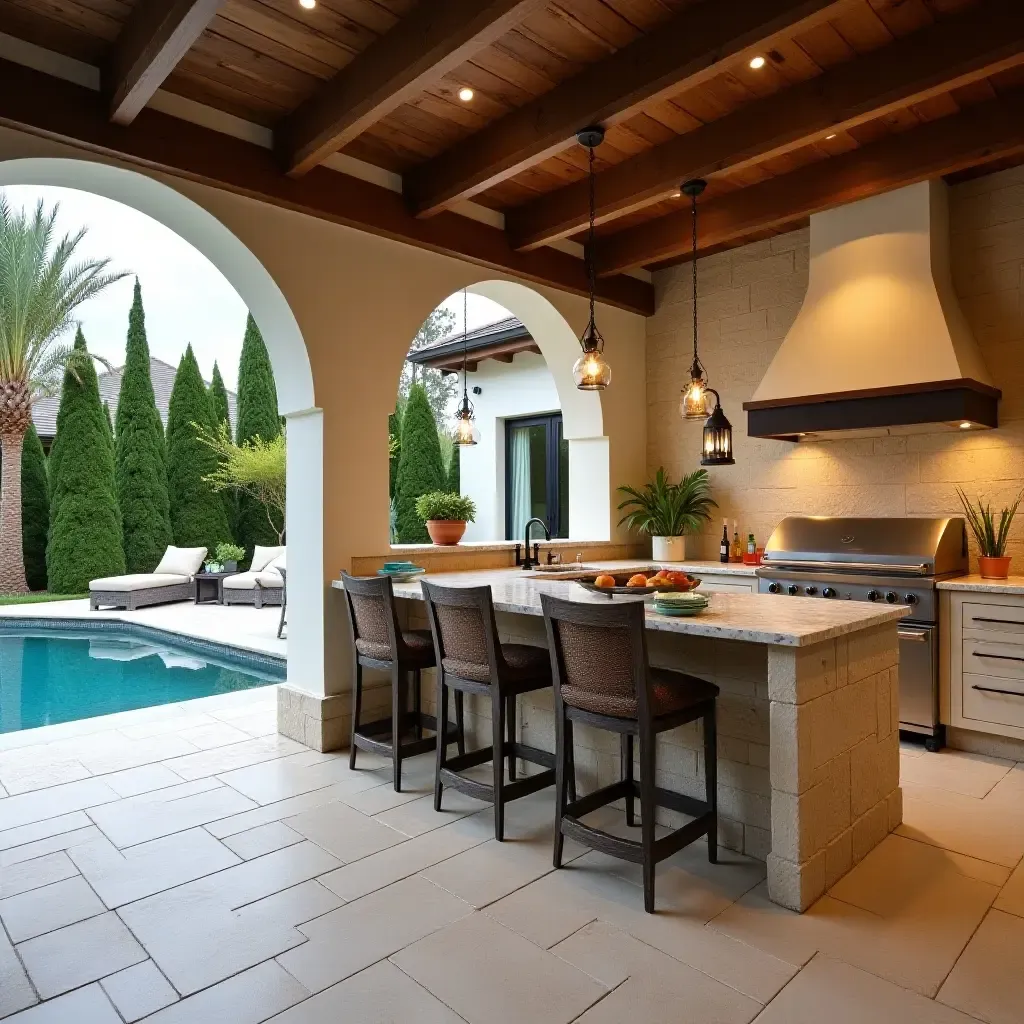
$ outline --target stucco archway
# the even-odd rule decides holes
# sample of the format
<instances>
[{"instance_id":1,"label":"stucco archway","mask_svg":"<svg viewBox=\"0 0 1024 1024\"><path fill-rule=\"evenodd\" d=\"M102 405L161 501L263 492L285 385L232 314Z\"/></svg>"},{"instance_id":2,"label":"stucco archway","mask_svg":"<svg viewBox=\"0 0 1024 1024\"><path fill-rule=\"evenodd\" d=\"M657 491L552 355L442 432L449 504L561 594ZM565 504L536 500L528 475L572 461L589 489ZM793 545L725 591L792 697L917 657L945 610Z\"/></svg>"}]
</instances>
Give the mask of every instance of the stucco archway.
<instances>
[{"instance_id":1,"label":"stucco archway","mask_svg":"<svg viewBox=\"0 0 1024 1024\"><path fill-rule=\"evenodd\" d=\"M44 157L0 161L0 185L50 185L94 193L136 209L171 229L209 259L232 285L252 313L264 337L276 379L279 408L288 421L288 544L290 627L288 677L302 679L307 687L324 679L322 574L323 558L322 415L315 405L312 370L301 331L290 307L275 280L253 253L210 212L162 182L131 170L89 160Z\"/></svg>"}]
</instances>

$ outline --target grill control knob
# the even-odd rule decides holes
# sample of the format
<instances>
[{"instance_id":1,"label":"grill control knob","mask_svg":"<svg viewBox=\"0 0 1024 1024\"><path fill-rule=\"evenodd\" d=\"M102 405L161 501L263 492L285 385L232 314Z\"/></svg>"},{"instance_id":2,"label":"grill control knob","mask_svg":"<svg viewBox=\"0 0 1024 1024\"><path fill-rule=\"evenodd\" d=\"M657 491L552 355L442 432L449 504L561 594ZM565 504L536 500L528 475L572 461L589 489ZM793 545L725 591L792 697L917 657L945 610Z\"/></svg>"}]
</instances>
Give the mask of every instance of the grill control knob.
<instances>
[{"instance_id":1,"label":"grill control knob","mask_svg":"<svg viewBox=\"0 0 1024 1024\"><path fill-rule=\"evenodd\" d=\"M771 582L768 587L768 592L772 594L776 594L780 593L781 589L780 584L776 582Z\"/></svg>"},{"instance_id":2,"label":"grill control knob","mask_svg":"<svg viewBox=\"0 0 1024 1024\"><path fill-rule=\"evenodd\" d=\"M836 591L830 587L826 587L822 592L822 596L826 598L834 598L836 595Z\"/></svg>"},{"instance_id":3,"label":"grill control knob","mask_svg":"<svg viewBox=\"0 0 1024 1024\"><path fill-rule=\"evenodd\" d=\"M905 603L909 605L913 605L917 603L919 599L918 596L912 593L908 593L905 597Z\"/></svg>"},{"instance_id":4,"label":"grill control knob","mask_svg":"<svg viewBox=\"0 0 1024 1024\"><path fill-rule=\"evenodd\" d=\"M891 591L886 593L885 598L886 602L891 604L896 603L897 599L897 594Z\"/></svg>"},{"instance_id":5,"label":"grill control knob","mask_svg":"<svg viewBox=\"0 0 1024 1024\"><path fill-rule=\"evenodd\" d=\"M788 586L788 591L789 595L794 596L798 595L800 591L799 585L792 584Z\"/></svg>"},{"instance_id":6,"label":"grill control knob","mask_svg":"<svg viewBox=\"0 0 1024 1024\"><path fill-rule=\"evenodd\" d=\"M880 599L882 595L876 590L872 590L868 592L867 597L868 601L874 602Z\"/></svg>"},{"instance_id":7,"label":"grill control knob","mask_svg":"<svg viewBox=\"0 0 1024 1024\"><path fill-rule=\"evenodd\" d=\"M805 588L805 595L812 596L818 593L818 587L811 585Z\"/></svg>"}]
</instances>

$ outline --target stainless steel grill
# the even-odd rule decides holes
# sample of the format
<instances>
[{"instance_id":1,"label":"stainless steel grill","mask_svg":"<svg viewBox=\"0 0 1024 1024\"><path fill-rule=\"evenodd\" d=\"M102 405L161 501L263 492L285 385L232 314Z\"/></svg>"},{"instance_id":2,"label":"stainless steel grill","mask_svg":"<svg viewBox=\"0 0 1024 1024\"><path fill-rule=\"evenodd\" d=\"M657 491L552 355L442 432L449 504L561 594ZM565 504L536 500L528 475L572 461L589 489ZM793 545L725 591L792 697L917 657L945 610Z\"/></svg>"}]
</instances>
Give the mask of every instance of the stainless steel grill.
<instances>
[{"instance_id":1,"label":"stainless steel grill","mask_svg":"<svg viewBox=\"0 0 1024 1024\"><path fill-rule=\"evenodd\" d=\"M923 735L928 749L938 749L943 738L938 716L938 677L939 625L936 580L964 574L968 567L965 525L961 518L878 518L788 517L779 524L766 545L763 563L757 572L759 592L807 598L880 602L909 606L911 614L900 623L900 730Z\"/></svg>"}]
</instances>

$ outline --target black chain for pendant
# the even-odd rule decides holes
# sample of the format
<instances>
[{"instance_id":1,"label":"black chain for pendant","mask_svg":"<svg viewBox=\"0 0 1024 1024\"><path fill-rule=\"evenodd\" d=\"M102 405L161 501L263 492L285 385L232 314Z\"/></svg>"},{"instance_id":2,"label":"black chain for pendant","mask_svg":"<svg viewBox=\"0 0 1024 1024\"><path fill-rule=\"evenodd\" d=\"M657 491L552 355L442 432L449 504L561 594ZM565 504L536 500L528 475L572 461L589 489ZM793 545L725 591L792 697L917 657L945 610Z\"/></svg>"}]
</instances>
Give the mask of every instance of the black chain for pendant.
<instances>
[{"instance_id":1,"label":"black chain for pendant","mask_svg":"<svg viewBox=\"0 0 1024 1024\"><path fill-rule=\"evenodd\" d=\"M594 167L594 146L590 145L588 149L589 159L589 225L587 255L587 264L589 284L590 318L590 325L592 329L595 325L595 301L596 279L594 255L596 203Z\"/></svg>"},{"instance_id":2,"label":"black chain for pendant","mask_svg":"<svg viewBox=\"0 0 1024 1024\"><path fill-rule=\"evenodd\" d=\"M692 229L692 288L693 310L693 352L695 365L699 363L698 352L698 323L697 300L697 203L696 193L691 193Z\"/></svg>"}]
</instances>

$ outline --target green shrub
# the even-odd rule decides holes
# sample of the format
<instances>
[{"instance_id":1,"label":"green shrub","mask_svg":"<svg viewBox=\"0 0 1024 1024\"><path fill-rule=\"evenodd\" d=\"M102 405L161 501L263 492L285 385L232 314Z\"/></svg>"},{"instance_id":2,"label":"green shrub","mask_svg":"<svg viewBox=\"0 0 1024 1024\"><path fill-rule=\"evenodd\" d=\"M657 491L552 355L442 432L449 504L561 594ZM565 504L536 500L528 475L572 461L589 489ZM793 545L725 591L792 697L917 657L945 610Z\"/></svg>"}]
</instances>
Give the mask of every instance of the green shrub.
<instances>
[{"instance_id":1,"label":"green shrub","mask_svg":"<svg viewBox=\"0 0 1024 1024\"><path fill-rule=\"evenodd\" d=\"M461 447L454 444L448 466L446 490L450 493L461 493L461 481L460 477L461 463Z\"/></svg>"},{"instance_id":2,"label":"green shrub","mask_svg":"<svg viewBox=\"0 0 1024 1024\"><path fill-rule=\"evenodd\" d=\"M189 345L177 371L169 406L167 433L167 468L171 526L175 544L184 547L205 546L210 552L230 533L223 501L219 495L205 478L217 469L217 456L200 438L200 432L214 432L214 415L208 394L191 347Z\"/></svg>"},{"instance_id":3,"label":"green shrub","mask_svg":"<svg viewBox=\"0 0 1024 1024\"><path fill-rule=\"evenodd\" d=\"M439 520L475 522L476 510L475 503L468 497L455 493L436 491L419 496L415 504L416 512L424 522L431 520Z\"/></svg>"},{"instance_id":4,"label":"green shrub","mask_svg":"<svg viewBox=\"0 0 1024 1024\"><path fill-rule=\"evenodd\" d=\"M45 452L34 426L30 425L23 442L21 476L22 498L22 527L23 549L26 578L30 590L41 591L47 588L46 549L49 530L49 487Z\"/></svg>"},{"instance_id":5,"label":"green shrub","mask_svg":"<svg viewBox=\"0 0 1024 1024\"><path fill-rule=\"evenodd\" d=\"M215 549L214 556L216 561L222 564L230 561L239 562L244 560L246 553L244 548L233 543L222 542L218 544Z\"/></svg>"},{"instance_id":6,"label":"green shrub","mask_svg":"<svg viewBox=\"0 0 1024 1024\"><path fill-rule=\"evenodd\" d=\"M417 514L415 504L419 496L435 491L444 491L446 478L442 462L436 424L425 389L418 383L411 387L403 418L401 451L397 473L395 498L397 508L396 517L397 535L400 543L428 543L429 539L423 519Z\"/></svg>"}]
</instances>

